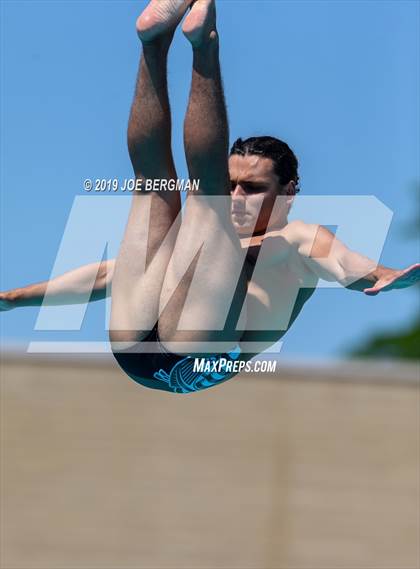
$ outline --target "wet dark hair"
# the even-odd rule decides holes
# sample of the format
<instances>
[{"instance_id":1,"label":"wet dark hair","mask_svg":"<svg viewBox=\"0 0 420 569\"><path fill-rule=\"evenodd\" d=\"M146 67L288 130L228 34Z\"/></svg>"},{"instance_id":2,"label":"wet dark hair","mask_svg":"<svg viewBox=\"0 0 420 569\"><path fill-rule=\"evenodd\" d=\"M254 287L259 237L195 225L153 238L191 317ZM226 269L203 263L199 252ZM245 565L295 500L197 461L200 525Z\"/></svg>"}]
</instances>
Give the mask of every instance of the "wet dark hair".
<instances>
[{"instance_id":1,"label":"wet dark hair","mask_svg":"<svg viewBox=\"0 0 420 569\"><path fill-rule=\"evenodd\" d=\"M251 137L244 140L239 137L233 144L229 155L259 155L271 159L274 164L274 172L278 177L281 185L285 185L292 181L296 183L295 193L300 191L299 185L298 165L298 161L294 153L287 143L276 138L268 136L261 136L257 137Z\"/></svg>"}]
</instances>

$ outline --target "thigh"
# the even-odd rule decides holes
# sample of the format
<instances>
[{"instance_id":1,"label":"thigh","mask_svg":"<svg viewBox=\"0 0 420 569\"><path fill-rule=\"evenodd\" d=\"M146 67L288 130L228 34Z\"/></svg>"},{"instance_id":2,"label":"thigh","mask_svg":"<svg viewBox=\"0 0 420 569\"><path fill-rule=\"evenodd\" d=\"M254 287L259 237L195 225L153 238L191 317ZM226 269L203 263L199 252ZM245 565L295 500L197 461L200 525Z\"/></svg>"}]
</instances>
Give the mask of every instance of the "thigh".
<instances>
[{"instance_id":1,"label":"thigh","mask_svg":"<svg viewBox=\"0 0 420 569\"><path fill-rule=\"evenodd\" d=\"M141 340L148 335L158 319L160 293L163 281L176 239L179 225L179 208L172 202L169 193L161 194L157 192L139 193L133 196L128 221L116 263L112 287L112 295L110 336L111 342L135 342Z\"/></svg>"},{"instance_id":2,"label":"thigh","mask_svg":"<svg viewBox=\"0 0 420 569\"><path fill-rule=\"evenodd\" d=\"M230 208L230 196L196 196L190 195L187 200L183 219L162 288L160 304L159 334L170 350L179 342L192 343L192 352L227 351L240 340L241 333L241 324L238 320L246 293L247 283L244 265L245 255L231 221ZM227 342L223 349L212 350L210 342ZM242 318L246 318L246 311L242 310Z\"/></svg>"}]
</instances>

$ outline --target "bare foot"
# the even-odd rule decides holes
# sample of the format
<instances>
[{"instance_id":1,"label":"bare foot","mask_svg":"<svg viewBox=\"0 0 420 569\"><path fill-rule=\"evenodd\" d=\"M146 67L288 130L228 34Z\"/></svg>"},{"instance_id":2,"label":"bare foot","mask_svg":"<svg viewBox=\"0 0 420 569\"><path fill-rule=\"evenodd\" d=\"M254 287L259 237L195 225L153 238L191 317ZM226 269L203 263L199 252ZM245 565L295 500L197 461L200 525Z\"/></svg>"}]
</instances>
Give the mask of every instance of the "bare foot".
<instances>
[{"instance_id":1,"label":"bare foot","mask_svg":"<svg viewBox=\"0 0 420 569\"><path fill-rule=\"evenodd\" d=\"M182 18L192 1L193 0L151 0L136 22L136 26L140 39L144 42L148 43L161 36L172 34Z\"/></svg>"},{"instance_id":2,"label":"bare foot","mask_svg":"<svg viewBox=\"0 0 420 569\"><path fill-rule=\"evenodd\" d=\"M191 9L184 22L182 29L184 34L194 47L198 47L209 42L209 41L217 39L216 22L216 15L215 0L196 0L192 5Z\"/></svg>"}]
</instances>

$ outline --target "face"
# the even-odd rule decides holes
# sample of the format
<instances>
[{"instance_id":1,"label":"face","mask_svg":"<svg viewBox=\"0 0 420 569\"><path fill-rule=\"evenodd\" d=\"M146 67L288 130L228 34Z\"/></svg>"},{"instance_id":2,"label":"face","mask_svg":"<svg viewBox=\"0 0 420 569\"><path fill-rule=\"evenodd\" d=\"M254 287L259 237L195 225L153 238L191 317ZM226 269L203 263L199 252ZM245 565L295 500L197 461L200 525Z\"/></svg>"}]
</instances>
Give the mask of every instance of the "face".
<instances>
[{"instance_id":1,"label":"face","mask_svg":"<svg viewBox=\"0 0 420 569\"><path fill-rule=\"evenodd\" d=\"M281 195L294 188L294 182L289 182L288 186L281 186L278 177L274 171L274 163L270 158L254 155L232 155L229 159L229 169L231 184L231 193L232 201L231 210L232 222L238 234L243 236L263 233L270 229L283 227L287 222L287 214L293 199L293 195Z\"/></svg>"}]
</instances>

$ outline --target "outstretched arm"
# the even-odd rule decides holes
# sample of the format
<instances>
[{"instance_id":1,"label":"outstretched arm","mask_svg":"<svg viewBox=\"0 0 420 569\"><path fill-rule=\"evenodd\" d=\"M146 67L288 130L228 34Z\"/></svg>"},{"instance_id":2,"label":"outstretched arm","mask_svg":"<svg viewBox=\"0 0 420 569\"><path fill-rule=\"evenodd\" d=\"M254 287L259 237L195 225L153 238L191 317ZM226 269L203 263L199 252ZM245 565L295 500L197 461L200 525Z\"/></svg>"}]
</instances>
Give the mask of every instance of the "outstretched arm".
<instances>
[{"instance_id":1,"label":"outstretched arm","mask_svg":"<svg viewBox=\"0 0 420 569\"><path fill-rule=\"evenodd\" d=\"M380 265L368 258L349 249L328 230L321 226L296 222L296 240L298 251L304 262L318 277L328 281L335 281L340 283L345 287L353 290L362 291L372 296L383 290L390 290L394 288L403 288L414 283L419 277L417 264L405 270L397 270Z\"/></svg>"},{"instance_id":2,"label":"outstretched arm","mask_svg":"<svg viewBox=\"0 0 420 569\"><path fill-rule=\"evenodd\" d=\"M115 259L89 264L63 274L51 280L0 293L0 311L26 306L40 306L44 300L47 305L77 304L85 302L90 292L89 302L102 299L109 295L114 271Z\"/></svg>"}]
</instances>

